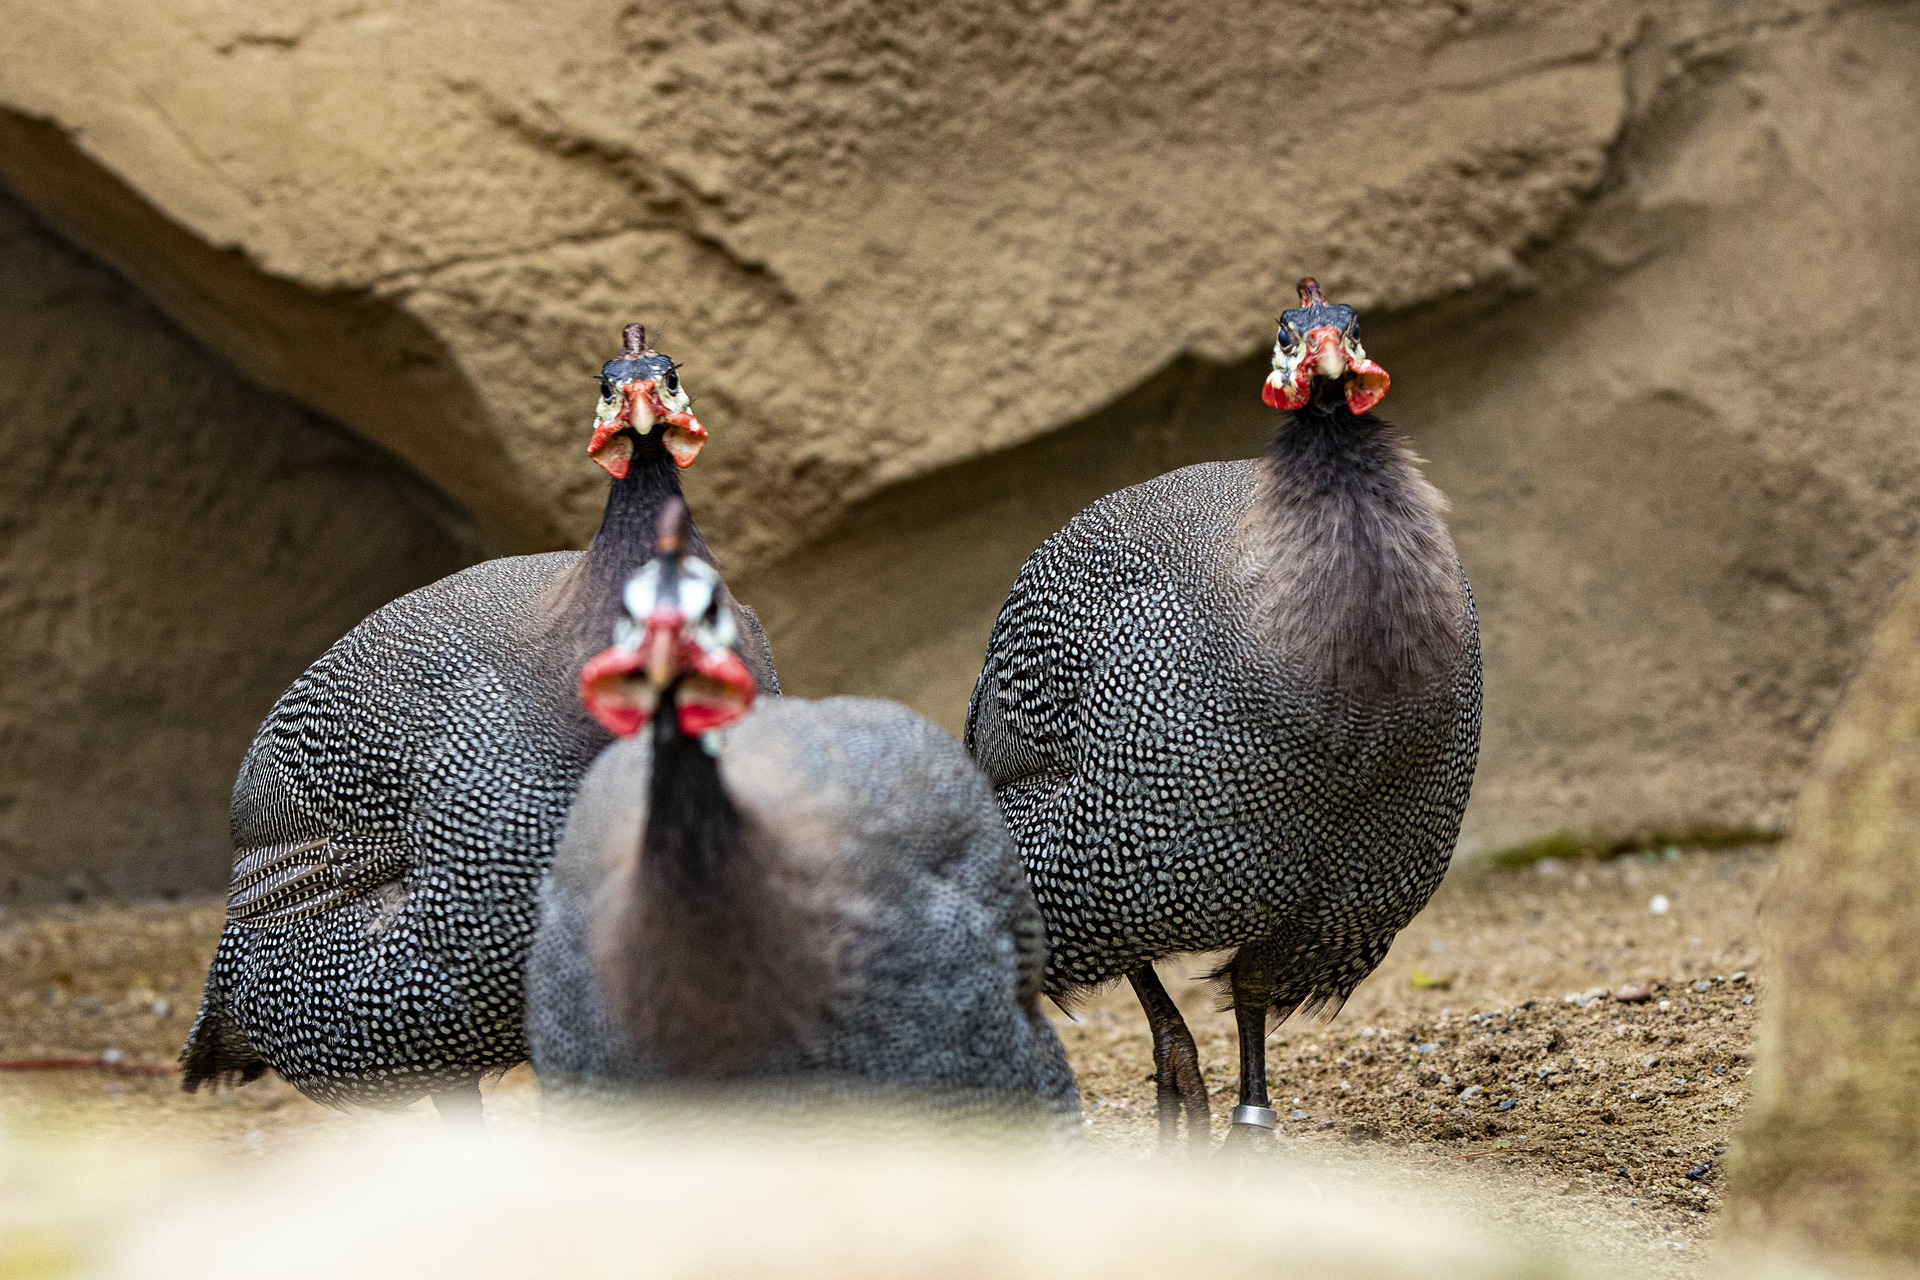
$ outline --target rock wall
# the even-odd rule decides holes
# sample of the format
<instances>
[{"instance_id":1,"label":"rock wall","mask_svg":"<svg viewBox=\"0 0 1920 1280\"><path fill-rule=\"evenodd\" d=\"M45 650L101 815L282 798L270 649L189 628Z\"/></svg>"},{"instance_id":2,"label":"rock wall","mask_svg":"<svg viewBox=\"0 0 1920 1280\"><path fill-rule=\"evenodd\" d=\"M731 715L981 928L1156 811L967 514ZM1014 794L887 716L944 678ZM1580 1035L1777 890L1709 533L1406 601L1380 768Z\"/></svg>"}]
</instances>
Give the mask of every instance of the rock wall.
<instances>
[{"instance_id":1,"label":"rock wall","mask_svg":"<svg viewBox=\"0 0 1920 1280\"><path fill-rule=\"evenodd\" d=\"M390 457L243 379L176 329L120 280L56 240L0 188L0 435L8 465L0 469L0 845L0 901L116 893L208 892L223 888L229 856L225 813L234 771L259 719L286 684L341 633L382 602L478 558L472 522Z\"/></svg>"},{"instance_id":2,"label":"rock wall","mask_svg":"<svg viewBox=\"0 0 1920 1280\"><path fill-rule=\"evenodd\" d=\"M956 725L998 600L1025 554L1087 499L1180 462L1252 452L1273 422L1255 397L1272 316L1305 271L1368 311L1369 348L1396 377L1387 407L1431 458L1481 601L1488 662L1487 750L1466 840L1476 850L1564 831L1778 825L1811 741L1914 540L1920 461L1911 354L1920 337L1911 206L1920 177L1911 131L1920 35L1912 5L1544 0L1164 6L1043 1L981 13L962 6L562 0L538 8L334 0L69 8L0 0L16 37L0 53L0 169L35 207L239 368L390 448L472 510L502 547L580 541L599 507L600 474L582 460L592 373L624 319L645 319L681 361L714 441L689 479L703 524L764 613L794 690L887 692Z\"/></svg>"},{"instance_id":3,"label":"rock wall","mask_svg":"<svg viewBox=\"0 0 1920 1280\"><path fill-rule=\"evenodd\" d=\"M1907 203L1920 196L1920 149L1887 145L1889 121L1920 122L1920 21L1906 7L1727 33L1663 70L1612 146L1606 180L1553 237L1524 253L1505 280L1428 305L1367 316L1367 348L1395 377L1381 411L1409 431L1453 505L1452 525L1481 609L1487 680L1484 751L1462 846L1471 854L1559 833L1684 833L1705 827L1776 828L1785 822L1811 743L1909 556L1920 513L1920 240ZM742 586L766 618L791 689L867 689L911 701L957 729L998 603L1027 553L1092 497L1191 461L1252 454L1273 426L1257 395L1265 358L1228 365L1182 362L1087 420L1019 449L935 473L861 507L840 531Z\"/></svg>"},{"instance_id":4,"label":"rock wall","mask_svg":"<svg viewBox=\"0 0 1920 1280\"><path fill-rule=\"evenodd\" d=\"M1730 1243L1746 1251L1745 1263L1797 1254L1871 1275L1920 1273L1920 1057L1920 861L1913 856L1920 825L1920 575L1902 592L1872 639L1865 662L1825 737L1801 801L1798 828L1781 857L1769 937L1768 982L1753 1107L1737 1149Z\"/></svg>"}]
</instances>

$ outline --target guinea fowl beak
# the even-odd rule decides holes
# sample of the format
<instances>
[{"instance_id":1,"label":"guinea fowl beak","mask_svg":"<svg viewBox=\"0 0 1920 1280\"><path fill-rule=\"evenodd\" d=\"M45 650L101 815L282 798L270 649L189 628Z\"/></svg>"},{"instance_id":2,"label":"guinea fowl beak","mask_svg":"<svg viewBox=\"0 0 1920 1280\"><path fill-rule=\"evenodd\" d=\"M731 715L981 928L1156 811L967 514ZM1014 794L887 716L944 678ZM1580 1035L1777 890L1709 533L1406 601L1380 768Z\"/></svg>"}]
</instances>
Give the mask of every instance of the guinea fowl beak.
<instances>
[{"instance_id":1,"label":"guinea fowl beak","mask_svg":"<svg viewBox=\"0 0 1920 1280\"><path fill-rule=\"evenodd\" d=\"M646 379L623 388L622 418L638 435L645 436L657 425L664 424L663 443L678 468L685 469L696 460L707 438L707 431L685 405L685 396L677 392L671 393L681 404L671 406L656 380Z\"/></svg>"},{"instance_id":2,"label":"guinea fowl beak","mask_svg":"<svg viewBox=\"0 0 1920 1280\"><path fill-rule=\"evenodd\" d=\"M1297 347L1276 354L1276 366L1263 387L1263 398L1269 406L1285 411L1299 410L1311 400L1314 379L1342 384L1349 410L1356 414L1367 412L1385 396L1391 382L1385 370L1366 356L1356 341L1350 349L1346 338L1339 328L1331 324L1315 326L1302 336Z\"/></svg>"},{"instance_id":3,"label":"guinea fowl beak","mask_svg":"<svg viewBox=\"0 0 1920 1280\"><path fill-rule=\"evenodd\" d=\"M680 673L679 652L681 632L686 620L678 609L663 606L653 610L645 620L643 635L639 648L640 669L656 692L662 692L671 685Z\"/></svg>"},{"instance_id":4,"label":"guinea fowl beak","mask_svg":"<svg viewBox=\"0 0 1920 1280\"><path fill-rule=\"evenodd\" d=\"M1391 382L1385 370L1367 356L1359 340L1359 320L1352 307L1329 303L1312 276L1299 281L1300 308L1288 310L1280 319L1273 357L1273 370L1263 385L1262 398L1270 407L1286 412L1300 411L1315 401L1315 383L1339 388L1352 415L1366 414L1386 395Z\"/></svg>"},{"instance_id":5,"label":"guinea fowl beak","mask_svg":"<svg viewBox=\"0 0 1920 1280\"><path fill-rule=\"evenodd\" d=\"M1342 335L1333 325L1321 325L1309 331L1305 339L1312 368L1319 377L1330 380L1337 380L1346 374L1348 366Z\"/></svg>"},{"instance_id":6,"label":"guinea fowl beak","mask_svg":"<svg viewBox=\"0 0 1920 1280\"><path fill-rule=\"evenodd\" d=\"M620 385L613 410L597 414L588 454L617 480L627 476L635 446L627 431L643 437L664 423L662 442L678 468L691 467L703 448L708 433L689 409L667 404L656 379L647 378ZM684 405L684 397L674 394Z\"/></svg>"}]
</instances>

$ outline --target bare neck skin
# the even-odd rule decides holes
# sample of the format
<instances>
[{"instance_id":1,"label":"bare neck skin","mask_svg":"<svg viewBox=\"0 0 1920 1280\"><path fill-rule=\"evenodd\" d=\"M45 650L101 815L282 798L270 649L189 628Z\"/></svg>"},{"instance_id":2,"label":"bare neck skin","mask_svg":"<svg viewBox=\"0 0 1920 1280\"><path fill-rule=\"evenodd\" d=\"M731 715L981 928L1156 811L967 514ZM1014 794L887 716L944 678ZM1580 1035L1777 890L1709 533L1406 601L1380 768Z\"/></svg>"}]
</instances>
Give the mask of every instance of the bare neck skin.
<instances>
[{"instance_id":1,"label":"bare neck skin","mask_svg":"<svg viewBox=\"0 0 1920 1280\"><path fill-rule=\"evenodd\" d=\"M1256 467L1258 476L1250 546L1260 565L1262 592L1256 620L1260 639L1288 667L1329 693L1357 703L1379 705L1419 696L1448 679L1460 652L1466 599L1455 552L1443 520L1447 502L1419 471L1416 458L1401 437L1375 415L1350 413L1337 387L1322 386L1308 405L1288 414Z\"/></svg>"}]
</instances>

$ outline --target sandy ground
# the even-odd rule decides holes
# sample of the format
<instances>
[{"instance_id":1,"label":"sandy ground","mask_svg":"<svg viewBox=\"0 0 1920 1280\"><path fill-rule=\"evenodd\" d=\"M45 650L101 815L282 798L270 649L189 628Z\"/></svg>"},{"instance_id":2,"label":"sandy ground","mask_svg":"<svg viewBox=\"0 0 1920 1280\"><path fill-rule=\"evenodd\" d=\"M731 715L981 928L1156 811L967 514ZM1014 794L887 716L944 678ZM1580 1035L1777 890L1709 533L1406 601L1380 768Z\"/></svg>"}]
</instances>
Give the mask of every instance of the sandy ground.
<instances>
[{"instance_id":1,"label":"sandy ground","mask_svg":"<svg viewBox=\"0 0 1920 1280\"><path fill-rule=\"evenodd\" d=\"M1722 1158L1745 1103L1758 983L1757 904L1773 860L1767 850L1665 854L1455 876L1399 940L1385 963L1331 1023L1289 1022L1270 1037L1269 1072L1282 1121L1275 1152L1313 1159L1330 1184L1388 1176L1413 1199L1613 1261L1646 1275L1696 1272L1720 1194ZM111 1053L131 1063L167 1063L186 1033L221 914L217 904L147 904L0 915L0 1058ZM14 1127L113 1140L156 1134L247 1155L439 1122L425 1106L397 1115L331 1113L272 1079L226 1094L183 1095L174 1080L76 1072L0 1073L0 1120ZM1120 1158L1158 1158L1147 1028L1124 986L1058 1022L1083 1088L1092 1146ZM1233 1024L1203 985L1178 980L1207 966L1200 958L1164 967L1198 1037L1213 1093L1216 1138L1235 1099ZM495 1129L532 1128L537 1122L537 1087L523 1068L488 1089Z\"/></svg>"}]
</instances>

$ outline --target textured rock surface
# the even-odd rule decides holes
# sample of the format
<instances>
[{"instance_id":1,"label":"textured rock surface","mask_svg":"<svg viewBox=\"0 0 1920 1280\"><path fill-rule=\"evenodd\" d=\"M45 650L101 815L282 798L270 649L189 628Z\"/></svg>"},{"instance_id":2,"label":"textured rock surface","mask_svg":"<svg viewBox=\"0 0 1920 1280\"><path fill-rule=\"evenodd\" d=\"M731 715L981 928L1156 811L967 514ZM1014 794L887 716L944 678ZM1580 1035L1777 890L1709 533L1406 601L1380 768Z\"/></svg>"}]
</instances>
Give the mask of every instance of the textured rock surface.
<instances>
[{"instance_id":1,"label":"textured rock surface","mask_svg":"<svg viewBox=\"0 0 1920 1280\"><path fill-rule=\"evenodd\" d=\"M1752 1116L1740 1142L1736 1219L1749 1247L1791 1247L1818 1257L1901 1264L1920 1272L1920 980L1920 863L1914 852L1920 829L1920 576L1909 583L1874 637L1862 670L1836 715L1801 801L1798 830L1783 852L1775 887L1767 1003Z\"/></svg>"},{"instance_id":2,"label":"textured rock surface","mask_svg":"<svg viewBox=\"0 0 1920 1280\"><path fill-rule=\"evenodd\" d=\"M216 890L225 883L227 793L258 718L303 666L374 606L469 561L477 551L466 522L438 494L377 450L340 434L303 409L246 383L158 315L121 281L53 239L0 190L0 427L7 463L0 471L0 847L0 901L93 893Z\"/></svg>"},{"instance_id":3,"label":"textured rock surface","mask_svg":"<svg viewBox=\"0 0 1920 1280\"><path fill-rule=\"evenodd\" d=\"M1920 244L1907 209L1920 194L1920 151L1887 145L1887 120L1920 121L1920 23L1909 8L1738 31L1665 68L1616 142L1604 186L1502 285L1367 320L1367 346L1396 379L1382 412L1406 426L1453 505L1452 526L1481 607L1487 686L1483 758L1463 842L1472 851L1566 831L1681 831L1707 824L1769 827L1784 820L1811 742L1908 557L1920 511ZM789 688L853 687L908 699L957 725L998 603L1027 552L1094 496L1186 462L1254 453L1274 420L1257 399L1263 356L1233 366L1178 365L1087 421L1019 449L932 475L864 505L842 530L740 588L764 612Z\"/></svg>"},{"instance_id":4,"label":"textured rock surface","mask_svg":"<svg viewBox=\"0 0 1920 1280\"><path fill-rule=\"evenodd\" d=\"M645 317L688 370L714 443L689 477L704 523L764 612L796 690L892 693L955 725L999 599L1025 553L1089 498L1182 461L1252 452L1272 421L1255 396L1271 316L1304 270L1368 311L1369 347L1396 376L1387 412L1408 424L1455 502L1456 534L1481 596L1488 679L1486 753L1467 840L1477 848L1562 830L1778 822L1807 748L1913 540L1920 454L1913 387L1920 261L1909 219L1920 163L1904 139L1920 65L1912 9L1799 3L1505 2L1198 6L1038 3L982 13L955 6L560 0L541 6L353 0L56 6L0 0L0 170L41 212L239 367L394 450L471 509L503 547L578 541L598 511L600 473L583 464L588 378L620 320Z\"/></svg>"},{"instance_id":5,"label":"textured rock surface","mask_svg":"<svg viewBox=\"0 0 1920 1280\"><path fill-rule=\"evenodd\" d=\"M0 145L0 164L28 196L262 379L283 386L409 457L508 538L580 537L598 512L593 474L580 468L584 377L621 319L643 315L690 370L722 428L704 465L706 524L749 560L791 548L860 495L939 464L1008 445L1095 409L1184 351L1226 359L1256 350L1303 262L1357 302L1406 304L1498 275L1599 181L1628 100L1619 45L1637 29L1637 5L1497 5L1480 14L1444 4L1194 7L1061 3L1012 7L569 0L543 5L225 0L159 7L118 0L77 8L11 0L0 92L16 120ZM355 361L313 368L302 345L351 346L381 326L418 344L383 370L384 403L370 403ZM146 231L169 223L193 243L154 247ZM288 317L284 283L315 295Z\"/></svg>"}]
</instances>

